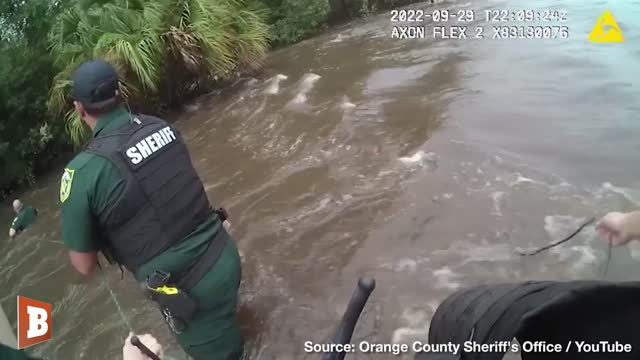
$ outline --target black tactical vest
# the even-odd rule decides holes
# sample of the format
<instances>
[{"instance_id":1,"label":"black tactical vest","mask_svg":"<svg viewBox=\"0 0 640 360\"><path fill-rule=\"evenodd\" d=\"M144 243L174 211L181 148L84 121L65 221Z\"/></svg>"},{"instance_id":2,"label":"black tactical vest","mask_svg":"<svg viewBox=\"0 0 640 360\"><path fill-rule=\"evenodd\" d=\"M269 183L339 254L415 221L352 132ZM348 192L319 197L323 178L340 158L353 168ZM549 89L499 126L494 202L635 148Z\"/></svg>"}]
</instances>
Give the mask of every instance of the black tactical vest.
<instances>
[{"instance_id":1,"label":"black tactical vest","mask_svg":"<svg viewBox=\"0 0 640 360\"><path fill-rule=\"evenodd\" d=\"M176 130L165 121L151 116L136 116L130 123L119 128L111 133L95 137L86 147L85 151L109 159L119 170L125 180L126 186L123 193L109 211L99 215L99 224L104 237L115 260L133 272L141 265L183 239L199 225L205 221L210 213L210 206L204 187L193 166L186 146Z\"/></svg>"}]
</instances>

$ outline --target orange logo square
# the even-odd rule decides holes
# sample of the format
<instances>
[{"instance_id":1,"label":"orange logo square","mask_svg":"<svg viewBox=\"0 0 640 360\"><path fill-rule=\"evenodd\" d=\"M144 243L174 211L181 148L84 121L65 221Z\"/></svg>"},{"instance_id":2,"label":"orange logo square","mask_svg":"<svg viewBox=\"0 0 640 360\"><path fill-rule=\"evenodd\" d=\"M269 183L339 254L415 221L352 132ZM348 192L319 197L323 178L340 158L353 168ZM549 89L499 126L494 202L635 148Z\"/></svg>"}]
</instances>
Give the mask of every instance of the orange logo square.
<instances>
[{"instance_id":1,"label":"orange logo square","mask_svg":"<svg viewBox=\"0 0 640 360\"><path fill-rule=\"evenodd\" d=\"M18 338L18 348L20 349L50 340L52 336L51 327L51 321L52 305L25 297L17 296L17 308L18 320L17 324Z\"/></svg>"}]
</instances>

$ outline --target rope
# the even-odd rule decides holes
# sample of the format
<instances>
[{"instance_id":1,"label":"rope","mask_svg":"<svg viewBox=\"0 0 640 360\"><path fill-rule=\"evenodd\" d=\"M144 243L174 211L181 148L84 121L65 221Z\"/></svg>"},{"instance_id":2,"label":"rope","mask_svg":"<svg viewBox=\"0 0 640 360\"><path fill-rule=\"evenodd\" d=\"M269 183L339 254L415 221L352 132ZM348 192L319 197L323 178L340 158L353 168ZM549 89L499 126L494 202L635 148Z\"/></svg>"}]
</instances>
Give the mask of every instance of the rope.
<instances>
[{"instance_id":1,"label":"rope","mask_svg":"<svg viewBox=\"0 0 640 360\"><path fill-rule=\"evenodd\" d=\"M596 217L592 217L580 225L575 231L566 237L559 241L529 252L519 251L521 250L516 250L520 256L532 256L560 245L570 240L580 233L584 228L592 224L596 221ZM613 245L609 241L607 255L606 259L603 274L603 278L607 274L611 258Z\"/></svg>"},{"instance_id":2,"label":"rope","mask_svg":"<svg viewBox=\"0 0 640 360\"><path fill-rule=\"evenodd\" d=\"M605 263L604 269L602 277L604 277L607 275L610 262L612 254L612 250L613 246L611 242L609 242L608 245L607 257Z\"/></svg>"},{"instance_id":3,"label":"rope","mask_svg":"<svg viewBox=\"0 0 640 360\"><path fill-rule=\"evenodd\" d=\"M103 281L107 288L110 294L112 299L116 306L119 314L126 327L127 332L133 332L132 327L130 322L122 309L121 305L109 283L107 274L98 261L98 266L103 276ZM159 356L154 353L149 349L141 342L137 336L133 336L130 341L132 345L136 347L144 354L151 359L156 360L161 360Z\"/></svg>"},{"instance_id":4,"label":"rope","mask_svg":"<svg viewBox=\"0 0 640 360\"><path fill-rule=\"evenodd\" d=\"M527 252L518 251L520 256L532 256L562 244L570 240L583 230L587 226L595 222L597 218L593 217L584 222L577 230L576 229L573 233L561 240L533 251Z\"/></svg>"},{"instance_id":5,"label":"rope","mask_svg":"<svg viewBox=\"0 0 640 360\"><path fill-rule=\"evenodd\" d=\"M133 331L132 327L119 302L108 280L107 273L103 269L99 262L98 266L101 271L103 278L103 282L106 286L110 294L113 301L117 308L118 312L127 328L126 331Z\"/></svg>"},{"instance_id":6,"label":"rope","mask_svg":"<svg viewBox=\"0 0 640 360\"><path fill-rule=\"evenodd\" d=\"M97 265L102 275L102 280L110 294L111 297L124 324L125 324L127 332L133 332L133 329L129 320L125 314L119 301L109 282L107 273L102 267L98 260ZM131 340L131 344L138 348L142 353L155 360L159 360L161 359L150 350L141 342L139 340L137 336L133 336ZM39 241L44 241L64 245L62 242L50 240L42 239ZM124 272L121 267L120 270L122 271L122 275L124 278Z\"/></svg>"}]
</instances>

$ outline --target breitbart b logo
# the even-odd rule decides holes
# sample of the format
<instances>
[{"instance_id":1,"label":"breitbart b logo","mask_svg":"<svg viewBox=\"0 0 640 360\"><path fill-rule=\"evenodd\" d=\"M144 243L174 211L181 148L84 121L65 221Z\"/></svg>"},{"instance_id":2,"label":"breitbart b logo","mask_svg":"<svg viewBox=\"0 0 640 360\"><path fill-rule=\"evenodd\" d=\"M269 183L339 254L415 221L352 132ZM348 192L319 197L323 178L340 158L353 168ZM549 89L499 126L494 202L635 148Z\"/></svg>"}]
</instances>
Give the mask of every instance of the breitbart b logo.
<instances>
[{"instance_id":1,"label":"breitbart b logo","mask_svg":"<svg viewBox=\"0 0 640 360\"><path fill-rule=\"evenodd\" d=\"M18 348L20 349L40 343L51 339L51 319L52 305L25 297L17 296L17 305L18 323L17 327L18 333Z\"/></svg>"}]
</instances>

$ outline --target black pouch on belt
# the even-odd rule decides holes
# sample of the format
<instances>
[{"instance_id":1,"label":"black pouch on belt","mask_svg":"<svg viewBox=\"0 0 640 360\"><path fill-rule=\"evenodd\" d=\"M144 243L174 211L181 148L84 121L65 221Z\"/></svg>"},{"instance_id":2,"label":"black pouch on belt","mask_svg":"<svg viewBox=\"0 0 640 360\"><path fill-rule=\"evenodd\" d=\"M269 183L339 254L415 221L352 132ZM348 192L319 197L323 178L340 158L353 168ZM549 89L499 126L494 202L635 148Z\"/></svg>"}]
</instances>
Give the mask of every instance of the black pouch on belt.
<instances>
[{"instance_id":1,"label":"black pouch on belt","mask_svg":"<svg viewBox=\"0 0 640 360\"><path fill-rule=\"evenodd\" d=\"M198 310L198 304L187 292L177 287L169 282L170 274L157 270L152 275L148 277L146 285L150 298L158 303L162 307L167 309L173 317L187 322L193 319L194 315Z\"/></svg>"},{"instance_id":2,"label":"black pouch on belt","mask_svg":"<svg viewBox=\"0 0 640 360\"><path fill-rule=\"evenodd\" d=\"M186 323L193 319L194 315L199 309L197 301L188 294L202 278L212 267L215 264L222 253L227 243L226 231L222 227L210 244L205 252L195 264L185 273L172 276L171 274L156 270L147 280L147 289L150 294L151 299L156 301L158 304L169 312L171 317ZM212 210L216 212L222 221L228 216L225 209L221 208L217 210ZM173 276L176 280L171 279Z\"/></svg>"}]
</instances>

